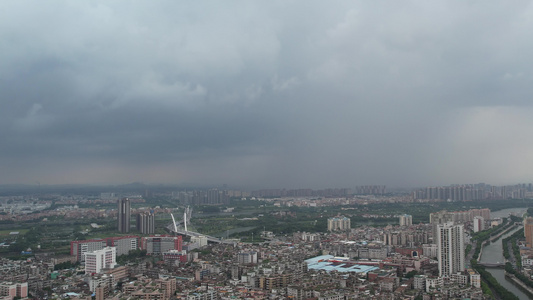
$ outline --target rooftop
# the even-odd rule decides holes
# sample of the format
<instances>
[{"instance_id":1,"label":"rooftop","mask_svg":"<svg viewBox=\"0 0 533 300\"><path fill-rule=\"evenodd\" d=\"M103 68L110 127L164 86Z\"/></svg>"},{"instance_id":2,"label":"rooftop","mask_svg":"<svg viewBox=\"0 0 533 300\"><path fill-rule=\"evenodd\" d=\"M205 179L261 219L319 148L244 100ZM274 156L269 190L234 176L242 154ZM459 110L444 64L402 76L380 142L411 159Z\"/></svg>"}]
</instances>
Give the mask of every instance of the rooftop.
<instances>
[{"instance_id":1,"label":"rooftop","mask_svg":"<svg viewBox=\"0 0 533 300\"><path fill-rule=\"evenodd\" d=\"M324 270L328 272L332 271L345 272L366 273L373 270L380 269L374 266L362 265L350 262L348 258L342 257L335 257L331 255L321 255L304 261L308 264L308 269L313 270Z\"/></svg>"}]
</instances>

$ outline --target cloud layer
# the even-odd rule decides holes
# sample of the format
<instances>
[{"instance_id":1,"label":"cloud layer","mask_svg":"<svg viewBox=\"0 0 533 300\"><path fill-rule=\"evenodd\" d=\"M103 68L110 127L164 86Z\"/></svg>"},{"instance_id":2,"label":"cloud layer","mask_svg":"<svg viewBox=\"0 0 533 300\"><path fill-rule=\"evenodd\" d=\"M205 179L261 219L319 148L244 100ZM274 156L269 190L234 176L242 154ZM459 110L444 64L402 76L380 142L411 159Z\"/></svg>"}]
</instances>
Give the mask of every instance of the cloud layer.
<instances>
[{"instance_id":1,"label":"cloud layer","mask_svg":"<svg viewBox=\"0 0 533 300\"><path fill-rule=\"evenodd\" d=\"M533 38L533 6L530 1L498 2L422 1L339 1L334 4L317 1L204 1L198 2L174 1L55 1L51 3L4 1L0 5L0 183L125 183L134 181L165 183L227 184L245 187L349 187L366 184L400 186L484 182L501 184L532 181L533 125L533 58Z\"/></svg>"}]
</instances>

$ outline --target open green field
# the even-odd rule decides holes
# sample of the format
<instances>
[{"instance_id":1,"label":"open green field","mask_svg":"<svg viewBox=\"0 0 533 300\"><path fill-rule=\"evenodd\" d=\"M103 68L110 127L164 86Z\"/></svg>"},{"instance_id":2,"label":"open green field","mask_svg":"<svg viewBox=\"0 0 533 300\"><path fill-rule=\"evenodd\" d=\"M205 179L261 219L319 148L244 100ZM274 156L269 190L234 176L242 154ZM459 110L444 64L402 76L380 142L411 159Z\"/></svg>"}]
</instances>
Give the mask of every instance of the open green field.
<instances>
[{"instance_id":1,"label":"open green field","mask_svg":"<svg viewBox=\"0 0 533 300\"><path fill-rule=\"evenodd\" d=\"M30 229L15 229L11 230L8 229L4 230L0 230L0 236L10 236L10 233L13 232L19 232L19 235L22 235L26 234L29 230Z\"/></svg>"}]
</instances>

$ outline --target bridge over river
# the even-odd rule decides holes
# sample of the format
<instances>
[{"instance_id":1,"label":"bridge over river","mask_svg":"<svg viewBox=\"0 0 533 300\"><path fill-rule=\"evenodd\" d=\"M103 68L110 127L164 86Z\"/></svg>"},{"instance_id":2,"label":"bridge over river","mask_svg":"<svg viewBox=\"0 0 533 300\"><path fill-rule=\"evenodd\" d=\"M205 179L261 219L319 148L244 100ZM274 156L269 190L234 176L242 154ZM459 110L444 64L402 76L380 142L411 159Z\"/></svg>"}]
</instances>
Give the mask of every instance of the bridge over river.
<instances>
[{"instance_id":1,"label":"bridge over river","mask_svg":"<svg viewBox=\"0 0 533 300\"><path fill-rule=\"evenodd\" d=\"M192 237L197 237L202 236L206 237L208 242L217 243L229 244L233 244L236 242L233 240L227 240L195 232L191 231L188 231L180 229L176 229L175 230L173 222L167 226L167 229L171 232L173 232L180 235Z\"/></svg>"},{"instance_id":2,"label":"bridge over river","mask_svg":"<svg viewBox=\"0 0 533 300\"><path fill-rule=\"evenodd\" d=\"M485 263L479 262L478 263L478 264L484 266L488 268L503 268L505 267L505 263L498 262L494 263L490 263L484 262Z\"/></svg>"},{"instance_id":3,"label":"bridge over river","mask_svg":"<svg viewBox=\"0 0 533 300\"><path fill-rule=\"evenodd\" d=\"M171 214L173 222L166 227L169 231L180 235L192 237L199 237L201 236L206 237L208 242L216 243L231 244L235 244L235 241L231 240L226 240L211 236L203 234L188 230L188 225L190 221L192 210L188 206L184 213L183 222L176 221L173 214ZM182 226L177 226L183 224L183 228Z\"/></svg>"}]
</instances>

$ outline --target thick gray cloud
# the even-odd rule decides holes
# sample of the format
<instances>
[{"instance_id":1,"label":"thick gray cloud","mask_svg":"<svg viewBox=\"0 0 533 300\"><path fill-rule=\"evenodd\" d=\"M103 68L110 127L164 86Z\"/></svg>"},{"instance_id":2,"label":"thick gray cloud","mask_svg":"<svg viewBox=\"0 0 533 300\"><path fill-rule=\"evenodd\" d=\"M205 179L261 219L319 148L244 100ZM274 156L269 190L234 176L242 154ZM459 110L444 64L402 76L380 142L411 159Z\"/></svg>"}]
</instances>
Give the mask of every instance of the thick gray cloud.
<instances>
[{"instance_id":1,"label":"thick gray cloud","mask_svg":"<svg viewBox=\"0 0 533 300\"><path fill-rule=\"evenodd\" d=\"M531 100L533 93L533 38L533 5L529 0L502 4L497 1L338 1L334 4L321 1L57 1L42 3L27 1L4 1L0 5L0 183L124 183L128 182L222 184L256 187L349 187L362 184L419 185L486 182L500 184L532 181L533 141L530 133L533 123Z\"/></svg>"}]
</instances>

